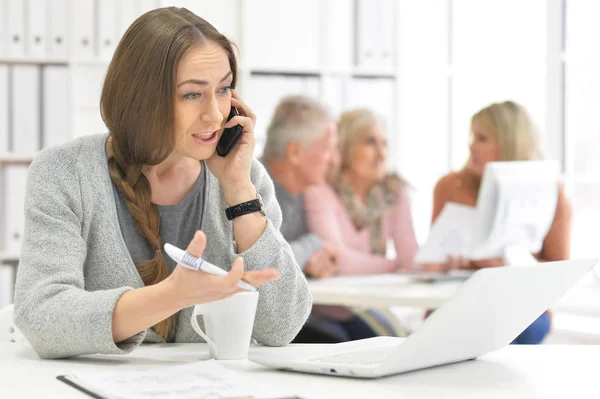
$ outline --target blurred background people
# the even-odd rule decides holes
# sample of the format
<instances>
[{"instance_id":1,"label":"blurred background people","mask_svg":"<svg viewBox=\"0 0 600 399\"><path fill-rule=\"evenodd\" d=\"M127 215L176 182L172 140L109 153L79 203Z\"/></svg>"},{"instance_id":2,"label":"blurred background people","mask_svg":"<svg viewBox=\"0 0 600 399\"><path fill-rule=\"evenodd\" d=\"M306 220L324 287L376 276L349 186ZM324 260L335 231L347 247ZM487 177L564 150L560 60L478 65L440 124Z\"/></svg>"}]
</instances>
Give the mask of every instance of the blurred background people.
<instances>
[{"instance_id":1,"label":"blurred background people","mask_svg":"<svg viewBox=\"0 0 600 399\"><path fill-rule=\"evenodd\" d=\"M305 214L304 193L312 185L323 184L332 164L337 163L337 132L335 121L325 106L310 97L299 95L284 97L277 106L267 129L267 137L262 160L274 182L276 196L283 213L282 235L289 242L298 263L308 278L324 278L336 274L338 267L338 255L336 247L331 243L308 231ZM312 316L296 338L295 342L311 343L316 342L338 342L346 340L345 335L340 335L317 316Z\"/></svg>"},{"instance_id":2,"label":"blurred background people","mask_svg":"<svg viewBox=\"0 0 600 399\"><path fill-rule=\"evenodd\" d=\"M388 273L411 268L417 245L412 223L407 182L397 175L386 171L387 143L384 120L369 109L355 109L341 114L338 123L340 161L330 172L328 183L312 186L306 191L305 202L309 230L323 239L334 244L338 249L338 275L375 274ZM365 338L376 335L373 330L347 308L315 306L312 314L324 315L344 327L350 339ZM387 257L387 240L393 241L396 257ZM373 313L380 323L387 322Z\"/></svg>"},{"instance_id":3,"label":"blurred background people","mask_svg":"<svg viewBox=\"0 0 600 399\"><path fill-rule=\"evenodd\" d=\"M543 158L537 130L527 111L521 105L511 101L507 101L500 103L494 103L480 110L471 119L470 156L466 164L461 170L450 173L439 180L434 190L433 224L447 202L452 202L472 206L476 205L485 165L489 162L502 161L516 161L539 160ZM533 255L540 261L556 261L568 259L570 254L570 242L572 211L570 203L561 185L558 191L558 200L553 222L545 239L540 253ZM505 264L504 258L476 260L449 257L447 264L429 264L422 267L431 270L446 270L456 268L477 268L501 266ZM547 311L516 339L514 343L533 344L540 343L550 330L550 319Z\"/></svg>"}]
</instances>

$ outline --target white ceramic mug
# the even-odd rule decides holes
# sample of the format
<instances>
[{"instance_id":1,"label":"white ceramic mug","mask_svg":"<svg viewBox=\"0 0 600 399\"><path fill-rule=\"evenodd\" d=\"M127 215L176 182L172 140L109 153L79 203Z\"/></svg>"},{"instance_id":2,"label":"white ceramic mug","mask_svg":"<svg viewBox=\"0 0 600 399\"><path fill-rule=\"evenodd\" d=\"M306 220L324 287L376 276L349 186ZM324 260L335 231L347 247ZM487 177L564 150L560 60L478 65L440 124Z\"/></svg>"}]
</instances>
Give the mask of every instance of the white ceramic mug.
<instances>
[{"instance_id":1,"label":"white ceramic mug","mask_svg":"<svg viewBox=\"0 0 600 399\"><path fill-rule=\"evenodd\" d=\"M207 303L196 305L191 318L192 327L208 344L211 357L220 360L234 360L247 358L255 317L259 293L255 292L242 292L225 299ZM206 332L198 326L197 315L202 315Z\"/></svg>"}]
</instances>

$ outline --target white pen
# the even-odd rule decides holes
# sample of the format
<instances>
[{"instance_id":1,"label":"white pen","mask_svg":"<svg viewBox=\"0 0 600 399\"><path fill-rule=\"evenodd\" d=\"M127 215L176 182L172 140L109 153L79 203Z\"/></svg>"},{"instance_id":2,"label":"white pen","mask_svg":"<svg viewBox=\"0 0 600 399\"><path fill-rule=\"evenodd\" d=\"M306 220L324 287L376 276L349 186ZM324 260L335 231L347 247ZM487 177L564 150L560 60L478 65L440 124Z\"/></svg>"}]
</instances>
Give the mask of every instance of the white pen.
<instances>
[{"instance_id":1,"label":"white pen","mask_svg":"<svg viewBox=\"0 0 600 399\"><path fill-rule=\"evenodd\" d=\"M222 276L227 275L227 272L219 267L214 265L207 261L196 257L177 247L168 243L165 243L164 248L165 252L175 261L179 264L193 270L201 270L213 275ZM243 281L239 281L238 286L243 289L249 291L256 291L256 288L249 284Z\"/></svg>"}]
</instances>

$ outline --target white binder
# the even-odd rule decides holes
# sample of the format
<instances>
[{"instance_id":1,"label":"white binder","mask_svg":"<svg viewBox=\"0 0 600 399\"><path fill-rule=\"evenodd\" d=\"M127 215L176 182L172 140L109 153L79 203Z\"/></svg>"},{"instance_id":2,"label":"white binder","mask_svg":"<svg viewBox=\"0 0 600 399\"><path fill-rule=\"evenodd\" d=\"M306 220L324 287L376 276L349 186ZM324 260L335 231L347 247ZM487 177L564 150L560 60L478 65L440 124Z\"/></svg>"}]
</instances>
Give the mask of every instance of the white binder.
<instances>
[{"instance_id":1,"label":"white binder","mask_svg":"<svg viewBox=\"0 0 600 399\"><path fill-rule=\"evenodd\" d=\"M6 0L0 0L0 54L4 55L8 55L8 40L7 13Z\"/></svg>"},{"instance_id":2,"label":"white binder","mask_svg":"<svg viewBox=\"0 0 600 399\"><path fill-rule=\"evenodd\" d=\"M25 3L21 0L6 0L7 2L6 10L7 14L8 42L8 55L15 57L23 57L25 54Z\"/></svg>"},{"instance_id":3,"label":"white binder","mask_svg":"<svg viewBox=\"0 0 600 399\"><path fill-rule=\"evenodd\" d=\"M352 64L353 60L352 55L355 31L353 9L353 0L329 0L322 3L322 6L326 8L324 30L325 36L325 47L324 56L327 66L332 67L339 67L343 68Z\"/></svg>"},{"instance_id":4,"label":"white binder","mask_svg":"<svg viewBox=\"0 0 600 399\"><path fill-rule=\"evenodd\" d=\"M42 144L44 148L64 143L70 139L71 113L69 81L69 69L65 66L60 66L48 65L43 68L42 73L43 86L42 109L43 120L42 129Z\"/></svg>"},{"instance_id":5,"label":"white binder","mask_svg":"<svg viewBox=\"0 0 600 399\"><path fill-rule=\"evenodd\" d=\"M67 57L68 55L69 38L68 31L69 24L68 13L68 0L51 0L51 6L48 10L48 14L49 18L48 23L49 26L48 53L51 57Z\"/></svg>"},{"instance_id":6,"label":"white binder","mask_svg":"<svg viewBox=\"0 0 600 399\"><path fill-rule=\"evenodd\" d=\"M104 77L107 71L107 65L79 65L71 67L74 82L73 93L74 97L73 102L75 106L81 106L95 108L99 108L101 93L103 87Z\"/></svg>"},{"instance_id":7,"label":"white binder","mask_svg":"<svg viewBox=\"0 0 600 399\"><path fill-rule=\"evenodd\" d=\"M14 285L14 267L10 265L0 263L0 310L5 306L13 303Z\"/></svg>"},{"instance_id":8,"label":"white binder","mask_svg":"<svg viewBox=\"0 0 600 399\"><path fill-rule=\"evenodd\" d=\"M47 27L46 25L48 8L47 10L47 0L28 0L26 3L26 51L27 55L35 57L43 57L46 55L47 33Z\"/></svg>"},{"instance_id":9,"label":"white binder","mask_svg":"<svg viewBox=\"0 0 600 399\"><path fill-rule=\"evenodd\" d=\"M377 37L379 37L378 44L378 49L380 64L383 67L393 67L395 64L395 48L396 42L395 38L396 26L396 17L397 13L396 6L396 0L378 0L378 31Z\"/></svg>"},{"instance_id":10,"label":"white binder","mask_svg":"<svg viewBox=\"0 0 600 399\"><path fill-rule=\"evenodd\" d=\"M0 64L0 154L8 154L9 132L9 66L5 64Z\"/></svg>"},{"instance_id":11,"label":"white binder","mask_svg":"<svg viewBox=\"0 0 600 399\"><path fill-rule=\"evenodd\" d=\"M378 24L377 17L378 1L368 0L357 0L357 26L356 55L355 59L358 66L365 67L376 67L380 65L380 60L378 48L378 43L380 39L376 37Z\"/></svg>"},{"instance_id":12,"label":"white binder","mask_svg":"<svg viewBox=\"0 0 600 399\"><path fill-rule=\"evenodd\" d=\"M92 134L105 133L108 131L101 117L99 107L92 107L79 106L75 107L73 138L77 138L83 136Z\"/></svg>"},{"instance_id":13,"label":"white binder","mask_svg":"<svg viewBox=\"0 0 600 399\"><path fill-rule=\"evenodd\" d=\"M73 14L73 32L74 30L73 46L74 56L80 58L88 59L92 58L96 55L95 16L95 0L78 0L72 2Z\"/></svg>"},{"instance_id":14,"label":"white binder","mask_svg":"<svg viewBox=\"0 0 600 399\"><path fill-rule=\"evenodd\" d=\"M40 90L40 67L33 65L14 65L12 71L11 98L11 119L12 149L14 153L21 155L32 155L40 150L40 99L41 95Z\"/></svg>"},{"instance_id":15,"label":"white binder","mask_svg":"<svg viewBox=\"0 0 600 399\"><path fill-rule=\"evenodd\" d=\"M118 7L117 0L104 0L99 2L98 3L98 32L99 36L98 47L99 54L102 59L109 59L111 58L118 43L117 5Z\"/></svg>"},{"instance_id":16,"label":"white binder","mask_svg":"<svg viewBox=\"0 0 600 399\"><path fill-rule=\"evenodd\" d=\"M137 1L124 1L119 4L119 14L118 23L119 21L118 30L118 39L119 41L131 24L139 15L139 11Z\"/></svg>"},{"instance_id":17,"label":"white binder","mask_svg":"<svg viewBox=\"0 0 600 399\"><path fill-rule=\"evenodd\" d=\"M319 77L309 76L304 79L304 87L302 93L316 100L320 99L321 89L321 82Z\"/></svg>"},{"instance_id":18,"label":"white binder","mask_svg":"<svg viewBox=\"0 0 600 399\"><path fill-rule=\"evenodd\" d=\"M2 191L4 195L3 223L2 224L4 231L2 235L5 239L4 250L9 253L19 253L24 232L26 183L27 177L28 167L24 165L8 165L4 170L4 185Z\"/></svg>"}]
</instances>

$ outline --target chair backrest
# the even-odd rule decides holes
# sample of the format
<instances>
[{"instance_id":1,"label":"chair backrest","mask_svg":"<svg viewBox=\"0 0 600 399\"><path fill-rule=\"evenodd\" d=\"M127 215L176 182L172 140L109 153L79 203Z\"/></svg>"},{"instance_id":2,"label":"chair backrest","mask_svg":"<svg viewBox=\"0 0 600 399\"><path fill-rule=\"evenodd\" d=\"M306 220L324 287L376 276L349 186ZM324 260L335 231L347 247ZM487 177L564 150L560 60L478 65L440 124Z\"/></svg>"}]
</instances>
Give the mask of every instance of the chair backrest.
<instances>
[{"instance_id":1,"label":"chair backrest","mask_svg":"<svg viewBox=\"0 0 600 399\"><path fill-rule=\"evenodd\" d=\"M13 307L15 307L11 304L0 309L0 343L5 342L27 342L25 337L18 329L15 325L13 319Z\"/></svg>"}]
</instances>

